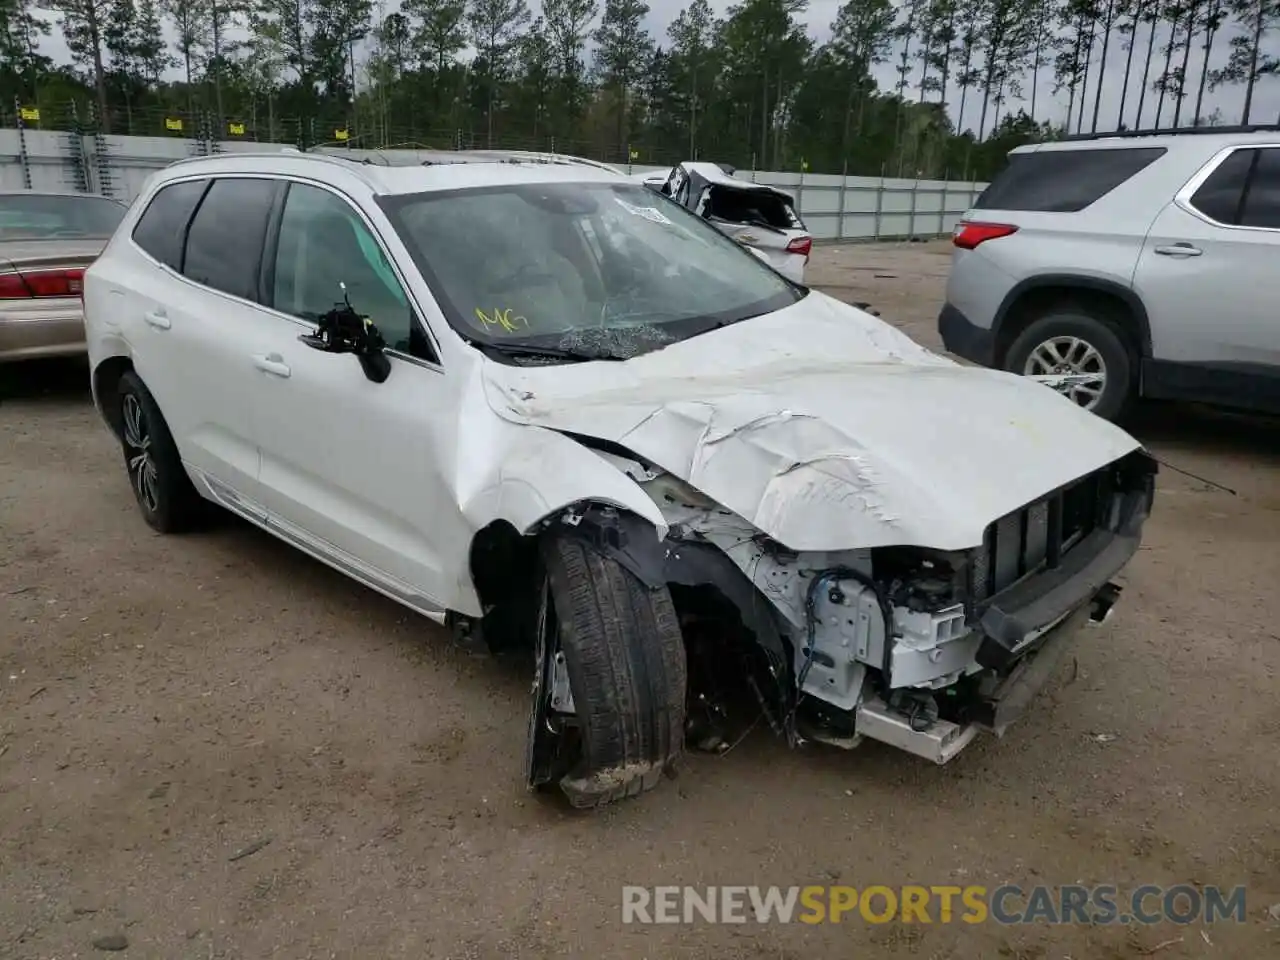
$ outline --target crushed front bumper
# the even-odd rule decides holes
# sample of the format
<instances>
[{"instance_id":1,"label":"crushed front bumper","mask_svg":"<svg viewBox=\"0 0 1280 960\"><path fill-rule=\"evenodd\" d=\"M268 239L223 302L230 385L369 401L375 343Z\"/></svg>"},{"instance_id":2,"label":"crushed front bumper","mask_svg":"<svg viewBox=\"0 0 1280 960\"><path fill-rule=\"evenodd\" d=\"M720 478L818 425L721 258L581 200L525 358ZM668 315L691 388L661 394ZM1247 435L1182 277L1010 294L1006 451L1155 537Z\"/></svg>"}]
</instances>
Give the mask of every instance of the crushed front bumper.
<instances>
[{"instance_id":1,"label":"crushed front bumper","mask_svg":"<svg viewBox=\"0 0 1280 960\"><path fill-rule=\"evenodd\" d=\"M1001 737L1008 726L1019 718L1050 678L1081 626L1090 619L1102 620L1093 606L1085 606L1075 611L1042 635L1042 640L1033 653L1029 654L982 700L970 721L961 724L940 718L923 728L914 724L909 716L890 707L879 697L869 698L859 705L856 714L856 729L860 735L883 742L941 765L952 759L982 732L992 732Z\"/></svg>"},{"instance_id":2,"label":"crushed front bumper","mask_svg":"<svg viewBox=\"0 0 1280 960\"><path fill-rule=\"evenodd\" d=\"M856 708L856 734L876 739L940 764L947 762L984 730L1000 735L1020 717L1049 679L1080 627L1088 622L1101 623L1107 619L1122 589L1111 580L1131 560L1139 548L1142 529L1153 505L1156 463L1145 452L1128 458L1104 502L1098 524L1044 570L1012 583L976 607L976 630L982 638L975 660L985 672L980 692L970 696L960 720L937 718L927 723L876 696L865 698ZM1028 524L1024 522L1017 549L1025 549Z\"/></svg>"}]
</instances>

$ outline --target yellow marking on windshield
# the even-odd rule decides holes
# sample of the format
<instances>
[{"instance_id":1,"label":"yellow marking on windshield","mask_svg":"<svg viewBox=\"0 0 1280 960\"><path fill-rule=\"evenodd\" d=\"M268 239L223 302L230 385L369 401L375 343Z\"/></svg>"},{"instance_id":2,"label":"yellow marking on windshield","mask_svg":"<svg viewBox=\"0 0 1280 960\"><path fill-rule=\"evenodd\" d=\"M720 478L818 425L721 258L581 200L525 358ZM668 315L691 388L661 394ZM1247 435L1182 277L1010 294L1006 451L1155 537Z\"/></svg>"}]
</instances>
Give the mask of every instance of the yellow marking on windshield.
<instances>
[{"instance_id":1,"label":"yellow marking on windshield","mask_svg":"<svg viewBox=\"0 0 1280 960\"><path fill-rule=\"evenodd\" d=\"M481 308L476 307L474 312L486 330L492 327L498 327L509 333L515 332L521 329L528 329L529 324L526 317L514 313L512 308L502 309L494 307L492 314L486 314Z\"/></svg>"}]
</instances>

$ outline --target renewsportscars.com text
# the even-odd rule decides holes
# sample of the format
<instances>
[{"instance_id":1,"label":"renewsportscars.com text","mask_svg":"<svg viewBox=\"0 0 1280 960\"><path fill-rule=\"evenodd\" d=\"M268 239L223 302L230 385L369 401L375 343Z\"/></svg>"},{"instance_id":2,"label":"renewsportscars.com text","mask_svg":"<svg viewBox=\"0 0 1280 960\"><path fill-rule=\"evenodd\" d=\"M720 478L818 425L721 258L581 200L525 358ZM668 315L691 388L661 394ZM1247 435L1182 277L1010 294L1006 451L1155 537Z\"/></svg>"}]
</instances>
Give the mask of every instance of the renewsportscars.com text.
<instances>
[{"instance_id":1,"label":"renewsportscars.com text","mask_svg":"<svg viewBox=\"0 0 1280 960\"><path fill-rule=\"evenodd\" d=\"M1245 888L1194 887L1186 884L1173 886L1141 885L1123 893L1116 885L1016 886L941 885L869 886L861 889L850 886L709 886L624 886L620 918L626 924L757 923L792 923L819 924L840 922L947 924L1085 924L1094 925L1127 924L1245 922Z\"/></svg>"}]
</instances>

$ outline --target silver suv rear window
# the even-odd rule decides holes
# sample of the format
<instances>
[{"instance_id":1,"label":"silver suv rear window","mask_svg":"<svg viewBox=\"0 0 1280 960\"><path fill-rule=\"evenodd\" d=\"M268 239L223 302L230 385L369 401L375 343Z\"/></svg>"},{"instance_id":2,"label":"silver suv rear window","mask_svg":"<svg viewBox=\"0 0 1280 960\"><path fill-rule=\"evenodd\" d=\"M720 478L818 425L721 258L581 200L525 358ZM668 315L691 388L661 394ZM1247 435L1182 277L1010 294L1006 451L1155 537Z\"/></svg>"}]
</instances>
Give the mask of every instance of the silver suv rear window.
<instances>
[{"instance_id":1,"label":"silver suv rear window","mask_svg":"<svg viewBox=\"0 0 1280 960\"><path fill-rule=\"evenodd\" d=\"M1008 164L976 201L974 208L1019 211L1054 212L1076 212L1082 210L1132 177L1164 154L1166 147L1077 150L1056 150L1012 154Z\"/></svg>"}]
</instances>

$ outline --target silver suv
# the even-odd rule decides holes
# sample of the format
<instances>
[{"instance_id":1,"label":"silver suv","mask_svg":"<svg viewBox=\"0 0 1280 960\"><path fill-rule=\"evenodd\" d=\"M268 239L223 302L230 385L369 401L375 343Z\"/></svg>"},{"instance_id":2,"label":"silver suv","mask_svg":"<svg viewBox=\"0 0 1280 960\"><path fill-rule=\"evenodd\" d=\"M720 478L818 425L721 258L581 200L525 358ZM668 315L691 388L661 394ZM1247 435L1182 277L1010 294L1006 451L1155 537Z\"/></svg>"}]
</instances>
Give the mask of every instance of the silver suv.
<instances>
[{"instance_id":1,"label":"silver suv","mask_svg":"<svg viewBox=\"0 0 1280 960\"><path fill-rule=\"evenodd\" d=\"M1041 378L1096 414L1114 420L1136 396L1200 401L1280 413L1280 129L1206 128L1172 134L1130 133L1021 146L956 228L954 260L938 327L947 350L973 362Z\"/></svg>"}]
</instances>

